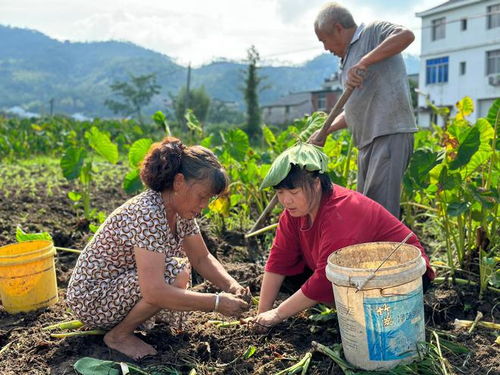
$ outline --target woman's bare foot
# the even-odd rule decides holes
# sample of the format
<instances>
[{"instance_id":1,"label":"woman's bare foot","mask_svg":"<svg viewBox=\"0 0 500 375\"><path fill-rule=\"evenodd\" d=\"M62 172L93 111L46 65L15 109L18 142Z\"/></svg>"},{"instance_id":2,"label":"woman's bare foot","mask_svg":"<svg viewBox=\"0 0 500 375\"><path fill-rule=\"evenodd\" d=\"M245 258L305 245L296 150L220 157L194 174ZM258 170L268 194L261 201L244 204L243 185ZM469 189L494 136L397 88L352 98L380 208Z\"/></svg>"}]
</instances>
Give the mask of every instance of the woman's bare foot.
<instances>
[{"instance_id":1,"label":"woman's bare foot","mask_svg":"<svg viewBox=\"0 0 500 375\"><path fill-rule=\"evenodd\" d=\"M104 337L104 341L106 345L110 348L118 351L135 360L138 360L146 356L151 355L156 355L157 351L150 345L146 343L137 337L133 334L123 335L117 335L113 331L109 331Z\"/></svg>"}]
</instances>

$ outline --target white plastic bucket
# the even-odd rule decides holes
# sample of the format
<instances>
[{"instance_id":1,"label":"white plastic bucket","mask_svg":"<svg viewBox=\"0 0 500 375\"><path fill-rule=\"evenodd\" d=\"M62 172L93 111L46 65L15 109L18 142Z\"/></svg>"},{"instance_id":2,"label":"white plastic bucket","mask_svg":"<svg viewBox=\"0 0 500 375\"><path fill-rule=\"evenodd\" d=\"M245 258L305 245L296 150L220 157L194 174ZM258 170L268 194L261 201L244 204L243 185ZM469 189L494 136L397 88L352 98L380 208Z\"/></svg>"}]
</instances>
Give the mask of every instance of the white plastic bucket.
<instances>
[{"instance_id":1,"label":"white plastic bucket","mask_svg":"<svg viewBox=\"0 0 500 375\"><path fill-rule=\"evenodd\" d=\"M325 274L332 283L343 348L346 359L354 366L367 370L385 370L390 369L401 363L411 362L417 355L417 343L425 340L422 281L421 276L426 272L426 264L418 248L407 244L402 245L375 274L373 278L358 292L357 289L392 251L399 243L387 242L376 242L348 246L333 253L329 256Z\"/></svg>"}]
</instances>

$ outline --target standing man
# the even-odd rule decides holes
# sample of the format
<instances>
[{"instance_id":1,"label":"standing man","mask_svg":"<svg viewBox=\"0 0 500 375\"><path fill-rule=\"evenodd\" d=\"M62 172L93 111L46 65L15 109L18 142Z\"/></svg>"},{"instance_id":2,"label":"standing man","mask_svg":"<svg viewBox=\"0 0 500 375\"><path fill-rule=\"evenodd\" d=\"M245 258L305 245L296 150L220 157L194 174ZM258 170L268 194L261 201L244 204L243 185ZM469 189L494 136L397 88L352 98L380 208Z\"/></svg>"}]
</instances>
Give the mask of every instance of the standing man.
<instances>
[{"instance_id":1,"label":"standing man","mask_svg":"<svg viewBox=\"0 0 500 375\"><path fill-rule=\"evenodd\" d=\"M314 25L316 34L324 49L340 57L341 83L345 86L356 87L341 114L334 120L326 134L348 127L352 132L355 146L359 149L357 187L358 191L381 204L396 217L400 217L400 199L402 178L413 151L413 134L417 129L411 103L408 80L404 62L401 53L414 41L414 34L406 28L386 22L374 22L367 25L361 24L357 26L350 12L338 3L327 3L318 14ZM326 139L319 139L313 135L311 142L322 146Z\"/></svg>"}]
</instances>

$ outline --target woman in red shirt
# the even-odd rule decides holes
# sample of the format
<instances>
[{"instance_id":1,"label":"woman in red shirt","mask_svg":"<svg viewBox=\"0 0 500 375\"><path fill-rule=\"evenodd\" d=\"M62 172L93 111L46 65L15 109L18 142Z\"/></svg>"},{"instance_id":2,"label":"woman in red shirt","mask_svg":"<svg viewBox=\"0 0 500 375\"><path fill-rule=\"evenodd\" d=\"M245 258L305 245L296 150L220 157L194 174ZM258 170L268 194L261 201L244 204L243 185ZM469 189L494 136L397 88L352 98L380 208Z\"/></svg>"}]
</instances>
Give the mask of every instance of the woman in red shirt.
<instances>
[{"instance_id":1,"label":"woman in red shirt","mask_svg":"<svg viewBox=\"0 0 500 375\"><path fill-rule=\"evenodd\" d=\"M307 144L299 144L279 156L273 164L261 187L274 186L279 201L285 209L280 217L276 235L266 265L261 289L258 316L253 319L258 325L270 327L318 303L334 304L331 282L326 278L325 271L328 256L333 252L347 246L362 243L384 241L401 242L411 231L407 227L378 203L356 192L332 183L326 171L327 157L315 146ZM297 291L274 309L273 305L286 276L305 274L310 275ZM424 277L424 285L436 276L422 247L415 235L407 242L419 248L427 265L427 271Z\"/></svg>"}]
</instances>

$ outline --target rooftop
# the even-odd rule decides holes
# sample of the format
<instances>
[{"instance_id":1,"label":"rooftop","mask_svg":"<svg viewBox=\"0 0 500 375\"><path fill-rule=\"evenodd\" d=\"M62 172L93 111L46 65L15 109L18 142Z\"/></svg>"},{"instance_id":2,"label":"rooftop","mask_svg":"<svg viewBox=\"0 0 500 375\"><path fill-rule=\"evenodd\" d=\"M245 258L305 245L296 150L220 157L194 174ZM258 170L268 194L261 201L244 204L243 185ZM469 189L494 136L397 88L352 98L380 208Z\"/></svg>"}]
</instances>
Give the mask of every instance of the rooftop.
<instances>
[{"instance_id":1,"label":"rooftop","mask_svg":"<svg viewBox=\"0 0 500 375\"><path fill-rule=\"evenodd\" d=\"M449 0L437 6L421 12L417 12L415 16L422 17L428 16L430 15L441 12L441 11L445 11L453 9L472 4L481 2L487 0Z\"/></svg>"}]
</instances>

